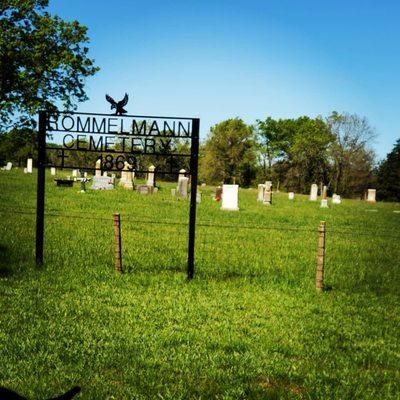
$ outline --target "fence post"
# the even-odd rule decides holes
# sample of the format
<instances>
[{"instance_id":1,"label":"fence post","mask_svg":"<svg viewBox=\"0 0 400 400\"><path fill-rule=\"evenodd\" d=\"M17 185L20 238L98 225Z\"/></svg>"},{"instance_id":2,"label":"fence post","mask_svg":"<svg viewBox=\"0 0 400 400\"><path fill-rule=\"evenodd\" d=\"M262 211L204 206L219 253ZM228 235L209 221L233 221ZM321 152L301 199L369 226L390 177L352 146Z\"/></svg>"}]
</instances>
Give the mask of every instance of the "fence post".
<instances>
[{"instance_id":1,"label":"fence post","mask_svg":"<svg viewBox=\"0 0 400 400\"><path fill-rule=\"evenodd\" d=\"M114 213L114 225L115 247L115 270L118 272L122 273L122 262L121 243L121 239L120 218L120 214L118 213Z\"/></svg>"},{"instance_id":2,"label":"fence post","mask_svg":"<svg viewBox=\"0 0 400 400\"><path fill-rule=\"evenodd\" d=\"M318 241L317 256L316 279L316 290L319 292L323 292L324 288L324 272L325 250L326 226L326 221L320 221L318 232Z\"/></svg>"}]
</instances>

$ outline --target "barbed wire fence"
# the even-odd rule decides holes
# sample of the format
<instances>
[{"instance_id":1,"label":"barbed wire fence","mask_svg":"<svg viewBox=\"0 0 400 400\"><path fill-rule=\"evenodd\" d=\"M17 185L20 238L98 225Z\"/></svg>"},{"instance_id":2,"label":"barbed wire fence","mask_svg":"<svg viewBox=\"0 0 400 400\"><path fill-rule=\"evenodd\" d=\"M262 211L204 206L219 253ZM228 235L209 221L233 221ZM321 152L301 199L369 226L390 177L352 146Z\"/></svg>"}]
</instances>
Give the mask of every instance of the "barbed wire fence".
<instances>
[{"instance_id":1,"label":"barbed wire fence","mask_svg":"<svg viewBox=\"0 0 400 400\"><path fill-rule=\"evenodd\" d=\"M75 232L81 226L89 224L96 229L85 229L83 233L85 240L81 245L88 247L86 241L102 241L108 245L107 255L112 258L114 249L114 259L120 258L120 267L115 263L116 270L130 272L146 269L138 260L144 255L148 258L146 264L160 263L160 268L171 266L176 270L184 271L186 260L188 223L164 219L136 218L121 214L120 219L122 225L115 229L115 216L81 210L69 210L68 212L50 209L45 214L46 220L52 227L52 232L60 231L67 226L62 221L67 220L76 222L78 227L69 227L69 231ZM211 265L218 248L231 250L236 249L236 260L240 259L238 268L244 267L251 262L249 258L252 252L260 253L264 250L265 257L261 256L255 262L259 264L269 259L266 250L266 235L287 233L300 235L307 240L310 245L310 253L313 252L317 261L316 274L316 282L317 290L323 289L323 273L325 260L326 241L326 237L347 237L346 242L351 243L356 243L362 238L369 238L371 242L383 239L392 239L400 241L400 235L396 235L393 230L383 229L356 229L352 226L340 227L324 227L322 235L321 225L296 227L279 224L223 224L199 219L196 224L196 268L204 273ZM12 217L17 215L35 218L35 207L12 206L7 208L0 208L0 215ZM232 261L227 253L226 257L219 257L220 268L225 267L235 268L235 264L228 266ZM71 244L76 250L82 235L77 234L71 240ZM135 245L124 246L124 237L134 236L133 242ZM118 246L113 246L118 231L121 250L119 256L117 252ZM250 231L254 235L253 240L247 240ZM69 245L67 240L63 239L64 246ZM50 252L57 253L57 248L53 248ZM140 248L140 244L145 247L145 251ZM156 224L158 231L153 228ZM99 227L99 222L104 232Z\"/></svg>"}]
</instances>

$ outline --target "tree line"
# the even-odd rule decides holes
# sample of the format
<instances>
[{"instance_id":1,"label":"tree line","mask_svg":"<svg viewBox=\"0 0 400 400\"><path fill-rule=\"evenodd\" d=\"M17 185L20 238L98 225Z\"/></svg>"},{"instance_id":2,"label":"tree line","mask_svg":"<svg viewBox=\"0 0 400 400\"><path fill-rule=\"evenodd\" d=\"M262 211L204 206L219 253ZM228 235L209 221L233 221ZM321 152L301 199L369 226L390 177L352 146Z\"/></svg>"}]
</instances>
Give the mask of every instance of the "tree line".
<instances>
[{"instance_id":1,"label":"tree line","mask_svg":"<svg viewBox=\"0 0 400 400\"><path fill-rule=\"evenodd\" d=\"M330 192L339 194L348 198L361 198L368 188L376 188L378 200L400 201L400 138L395 144L393 149L382 162L377 163L372 144L376 135L366 119L355 114L333 112L330 116L324 119L322 117L312 118L305 116L293 119L274 119L269 117L264 120L257 120L254 125L248 125L240 118L229 119L214 125L200 147L199 176L200 181L212 185L219 185L223 183L236 183L244 187L254 186L268 180L283 190L308 193L312 183L327 185ZM0 165L10 161L21 166L25 165L27 157L37 157L36 131L31 128L13 128L9 132L0 134ZM98 154L81 151L76 151L69 154L74 165L85 165L93 168ZM135 155L135 159L139 167L145 168L152 164L156 165L162 170L166 169L167 157ZM169 148L162 148L164 153L189 153L189 142L172 144ZM174 171L181 168L188 169L188 158L172 157ZM50 162L56 162L56 152L49 152ZM165 179L172 180L177 179L174 175L166 175Z\"/></svg>"},{"instance_id":2,"label":"tree line","mask_svg":"<svg viewBox=\"0 0 400 400\"><path fill-rule=\"evenodd\" d=\"M312 183L327 185L330 192L339 194L348 198L362 198L367 188L377 188L378 198L400 202L400 145L398 140L393 150L384 161L378 164L372 146L376 134L366 118L345 112L341 113L334 111L327 118L302 116L298 118L257 120L255 124L249 126L240 118L229 119L221 122L212 127L207 138L201 146L200 169L200 180L211 184L236 183L244 187L253 186L266 180L272 181L276 187L299 193L309 193Z\"/></svg>"}]
</instances>

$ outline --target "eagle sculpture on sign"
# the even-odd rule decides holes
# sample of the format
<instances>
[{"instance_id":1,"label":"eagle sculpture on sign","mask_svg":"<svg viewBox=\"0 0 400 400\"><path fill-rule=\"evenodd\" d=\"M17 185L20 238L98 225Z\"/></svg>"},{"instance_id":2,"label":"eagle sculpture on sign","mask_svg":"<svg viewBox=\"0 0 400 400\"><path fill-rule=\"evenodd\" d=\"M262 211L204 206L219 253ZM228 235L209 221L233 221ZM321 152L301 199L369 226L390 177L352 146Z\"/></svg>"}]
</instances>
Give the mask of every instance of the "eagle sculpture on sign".
<instances>
[{"instance_id":1,"label":"eagle sculpture on sign","mask_svg":"<svg viewBox=\"0 0 400 400\"><path fill-rule=\"evenodd\" d=\"M128 95L126 92L125 95L123 99L121 101L117 102L110 96L107 94L105 95L106 99L111 105L111 110L115 109L115 115L122 115L128 112L123 108L128 102Z\"/></svg>"}]
</instances>

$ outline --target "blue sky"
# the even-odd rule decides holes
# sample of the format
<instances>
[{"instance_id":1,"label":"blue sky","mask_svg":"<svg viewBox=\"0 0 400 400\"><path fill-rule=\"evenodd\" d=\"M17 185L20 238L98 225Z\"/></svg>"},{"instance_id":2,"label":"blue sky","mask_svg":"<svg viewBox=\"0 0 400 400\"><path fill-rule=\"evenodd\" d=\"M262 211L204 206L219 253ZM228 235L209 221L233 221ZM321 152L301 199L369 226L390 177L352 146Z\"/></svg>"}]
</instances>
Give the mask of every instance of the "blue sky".
<instances>
[{"instance_id":1,"label":"blue sky","mask_svg":"<svg viewBox=\"0 0 400 400\"><path fill-rule=\"evenodd\" d=\"M166 115L197 117L201 118L201 137L205 138L211 126L227 118L240 117L248 123L271 116L275 118L327 115L333 110L355 113L367 117L379 136L372 145L381 159L390 151L396 139L400 137L399 119L400 91L400 0L355 0L343 1L287 0L143 1L139 2L124 0L112 1L50 0L50 12L69 20L76 19L89 28L91 55L102 70L87 81L87 90L90 100L78 106L80 111L109 112L109 106L104 99L105 92L119 100L127 91L131 99L127 107L130 114Z\"/></svg>"}]
</instances>

